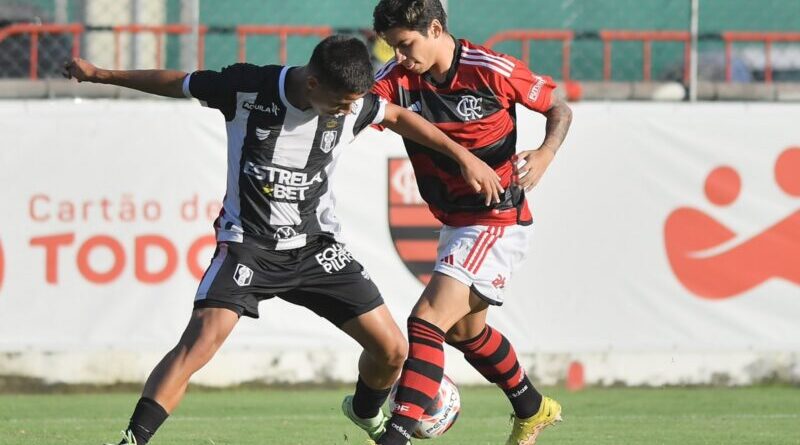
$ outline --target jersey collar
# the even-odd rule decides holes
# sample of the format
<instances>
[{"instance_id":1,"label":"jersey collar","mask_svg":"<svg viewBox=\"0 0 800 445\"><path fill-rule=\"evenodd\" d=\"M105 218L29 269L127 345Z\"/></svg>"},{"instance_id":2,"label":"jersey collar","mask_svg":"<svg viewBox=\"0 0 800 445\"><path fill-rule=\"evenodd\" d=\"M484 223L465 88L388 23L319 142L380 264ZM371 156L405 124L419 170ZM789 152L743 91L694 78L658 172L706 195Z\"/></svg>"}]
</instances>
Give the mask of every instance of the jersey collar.
<instances>
[{"instance_id":1,"label":"jersey collar","mask_svg":"<svg viewBox=\"0 0 800 445\"><path fill-rule=\"evenodd\" d=\"M430 72L423 73L423 78L425 81L438 88L446 88L451 84L457 72L460 61L462 43L450 34L448 34L453 40L455 44L452 63L443 82L438 82L431 76Z\"/></svg>"},{"instance_id":2,"label":"jersey collar","mask_svg":"<svg viewBox=\"0 0 800 445\"><path fill-rule=\"evenodd\" d=\"M287 98L285 88L285 82L288 74L290 70L297 68L293 66L284 66L281 71L279 78L279 95L281 100L288 111L292 113L302 115L307 115L315 112L314 111L313 108L309 108L308 110L304 111L297 108L291 104Z\"/></svg>"}]
</instances>

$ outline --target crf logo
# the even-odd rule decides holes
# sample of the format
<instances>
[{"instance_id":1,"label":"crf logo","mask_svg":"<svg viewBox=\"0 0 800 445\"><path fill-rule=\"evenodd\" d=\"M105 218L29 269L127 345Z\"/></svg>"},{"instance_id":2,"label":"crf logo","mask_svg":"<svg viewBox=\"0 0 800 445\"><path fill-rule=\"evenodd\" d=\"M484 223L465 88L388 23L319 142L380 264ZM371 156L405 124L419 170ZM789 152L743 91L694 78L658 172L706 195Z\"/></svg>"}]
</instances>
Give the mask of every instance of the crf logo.
<instances>
[{"instance_id":1,"label":"crf logo","mask_svg":"<svg viewBox=\"0 0 800 445\"><path fill-rule=\"evenodd\" d=\"M501 289L505 288L506 278L500 274L496 275L498 276L490 283L496 288Z\"/></svg>"},{"instance_id":2,"label":"crf logo","mask_svg":"<svg viewBox=\"0 0 800 445\"><path fill-rule=\"evenodd\" d=\"M430 279L431 273L438 259L436 241L442 225L432 214L425 202L420 195L412 165L408 158L391 158L388 162L388 182L389 224L390 232L396 251L410 272L422 282L427 283ZM449 260L454 262L454 257Z\"/></svg>"},{"instance_id":3,"label":"crf logo","mask_svg":"<svg viewBox=\"0 0 800 445\"><path fill-rule=\"evenodd\" d=\"M242 264L237 264L236 270L234 276L234 280L238 286L242 287L250 285L252 280L253 275L253 271L249 267Z\"/></svg>"},{"instance_id":4,"label":"crf logo","mask_svg":"<svg viewBox=\"0 0 800 445\"><path fill-rule=\"evenodd\" d=\"M457 106L457 111L465 121L477 120L483 118L482 105L482 98L477 98L470 95L462 96L462 97Z\"/></svg>"},{"instance_id":5,"label":"crf logo","mask_svg":"<svg viewBox=\"0 0 800 445\"><path fill-rule=\"evenodd\" d=\"M710 299L720 299L733 297L757 286L772 278L780 278L800 285L800 221L800 210L795 210L781 220L746 238L740 236L723 223L704 211L688 207L683 207L671 212L665 224L665 246L670 264L680 283L697 296ZM741 178L736 170L727 166L721 166L710 172L705 180L705 194L708 201L717 206L728 206L736 201L742 189ZM787 196L800 199L800 147L791 147L779 155L774 168L775 182Z\"/></svg>"},{"instance_id":6,"label":"crf logo","mask_svg":"<svg viewBox=\"0 0 800 445\"><path fill-rule=\"evenodd\" d=\"M285 226L277 229L274 235L274 239L279 240L283 240L295 237L297 236L297 232L291 227Z\"/></svg>"}]
</instances>

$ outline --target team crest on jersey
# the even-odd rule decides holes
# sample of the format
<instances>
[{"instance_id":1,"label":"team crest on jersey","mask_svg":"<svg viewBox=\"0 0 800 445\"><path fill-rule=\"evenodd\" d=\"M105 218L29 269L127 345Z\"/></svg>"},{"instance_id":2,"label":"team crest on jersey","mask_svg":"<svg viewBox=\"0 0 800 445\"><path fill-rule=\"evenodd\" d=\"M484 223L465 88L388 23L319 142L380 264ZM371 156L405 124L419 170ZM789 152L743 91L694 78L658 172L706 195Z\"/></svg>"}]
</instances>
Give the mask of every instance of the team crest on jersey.
<instances>
[{"instance_id":1,"label":"team crest on jersey","mask_svg":"<svg viewBox=\"0 0 800 445\"><path fill-rule=\"evenodd\" d=\"M437 258L438 233L442 225L431 213L427 205L421 197L417 185L412 165L408 158L389 158L388 163L388 206L390 233L396 250L408 270L424 284L429 281Z\"/></svg>"},{"instance_id":2,"label":"team crest on jersey","mask_svg":"<svg viewBox=\"0 0 800 445\"><path fill-rule=\"evenodd\" d=\"M457 113L466 121L471 121L483 118L482 102L483 98L477 98L470 95L462 96L457 106Z\"/></svg>"},{"instance_id":3,"label":"team crest on jersey","mask_svg":"<svg viewBox=\"0 0 800 445\"><path fill-rule=\"evenodd\" d=\"M252 269L245 265L238 263L236 269L234 276L234 280L238 286L242 287L250 285L253 277L253 273Z\"/></svg>"},{"instance_id":4,"label":"team crest on jersey","mask_svg":"<svg viewBox=\"0 0 800 445\"><path fill-rule=\"evenodd\" d=\"M288 226L284 226L277 229L273 237L277 240L283 240L293 238L298 235L294 228Z\"/></svg>"},{"instance_id":5,"label":"team crest on jersey","mask_svg":"<svg viewBox=\"0 0 800 445\"><path fill-rule=\"evenodd\" d=\"M324 131L321 136L320 144L320 148L324 153L328 153L335 147L336 143L336 139L338 132L335 130L331 130L327 131Z\"/></svg>"}]
</instances>

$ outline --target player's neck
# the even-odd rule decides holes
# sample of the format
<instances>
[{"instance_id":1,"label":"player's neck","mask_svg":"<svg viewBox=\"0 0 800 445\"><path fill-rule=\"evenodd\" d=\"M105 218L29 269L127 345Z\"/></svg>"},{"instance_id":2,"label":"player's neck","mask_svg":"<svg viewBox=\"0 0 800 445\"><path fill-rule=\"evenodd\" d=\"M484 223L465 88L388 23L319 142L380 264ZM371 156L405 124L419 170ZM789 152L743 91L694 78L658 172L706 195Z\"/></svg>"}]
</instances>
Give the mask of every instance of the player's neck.
<instances>
[{"instance_id":1,"label":"player's neck","mask_svg":"<svg viewBox=\"0 0 800 445\"><path fill-rule=\"evenodd\" d=\"M286 78L285 85L285 90L286 98L291 105L300 110L304 111L310 108L311 104L308 98L306 80L308 76L308 70L307 66L302 66L290 70Z\"/></svg>"},{"instance_id":2,"label":"player's neck","mask_svg":"<svg viewBox=\"0 0 800 445\"><path fill-rule=\"evenodd\" d=\"M443 82L446 78L451 67L454 62L454 54L456 43L454 37L447 32L440 37L443 40L438 49L435 62L428 71L432 78L438 82Z\"/></svg>"}]
</instances>

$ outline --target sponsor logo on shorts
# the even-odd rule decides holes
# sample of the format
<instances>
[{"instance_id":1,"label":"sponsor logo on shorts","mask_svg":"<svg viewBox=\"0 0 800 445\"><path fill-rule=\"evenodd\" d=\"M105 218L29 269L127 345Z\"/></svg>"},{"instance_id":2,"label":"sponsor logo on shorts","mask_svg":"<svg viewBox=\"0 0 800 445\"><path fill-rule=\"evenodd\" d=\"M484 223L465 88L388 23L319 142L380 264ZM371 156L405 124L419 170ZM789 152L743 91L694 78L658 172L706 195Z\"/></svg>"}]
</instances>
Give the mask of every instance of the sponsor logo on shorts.
<instances>
[{"instance_id":1,"label":"sponsor logo on shorts","mask_svg":"<svg viewBox=\"0 0 800 445\"><path fill-rule=\"evenodd\" d=\"M361 273L364 279L369 280L367 281L371 280L371 278L369 274L366 270L362 270Z\"/></svg>"},{"instance_id":2,"label":"sponsor logo on shorts","mask_svg":"<svg viewBox=\"0 0 800 445\"><path fill-rule=\"evenodd\" d=\"M234 280L239 287L249 286L251 283L254 272L248 266L241 264L237 264L236 270L234 276Z\"/></svg>"},{"instance_id":3,"label":"sponsor logo on shorts","mask_svg":"<svg viewBox=\"0 0 800 445\"><path fill-rule=\"evenodd\" d=\"M327 273L331 273L340 271L353 261L352 255L340 244L335 244L316 254L315 259Z\"/></svg>"},{"instance_id":4,"label":"sponsor logo on shorts","mask_svg":"<svg viewBox=\"0 0 800 445\"><path fill-rule=\"evenodd\" d=\"M502 289L504 288L506 283L506 279L503 275L499 274L497 276L491 283L494 287L498 289Z\"/></svg>"}]
</instances>

